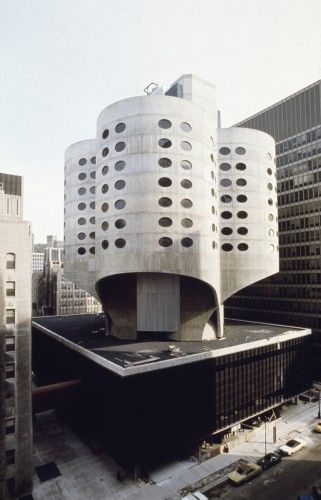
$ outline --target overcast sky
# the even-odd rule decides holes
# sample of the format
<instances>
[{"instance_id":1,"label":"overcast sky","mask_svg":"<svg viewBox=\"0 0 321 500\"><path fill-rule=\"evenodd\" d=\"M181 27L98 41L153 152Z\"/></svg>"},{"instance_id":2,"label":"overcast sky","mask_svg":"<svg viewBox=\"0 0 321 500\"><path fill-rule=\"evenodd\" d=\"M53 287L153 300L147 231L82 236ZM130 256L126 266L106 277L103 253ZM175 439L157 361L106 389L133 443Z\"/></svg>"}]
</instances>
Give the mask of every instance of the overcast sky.
<instances>
[{"instance_id":1,"label":"overcast sky","mask_svg":"<svg viewBox=\"0 0 321 500\"><path fill-rule=\"evenodd\" d=\"M214 83L217 87L218 105L222 113L222 126L229 126L321 78L321 0L0 0L0 172L24 175L24 217L32 222L36 242L44 241L47 234L63 235L63 194L64 150L71 143L95 136L96 118L101 110L114 101L142 93L145 86L152 81L167 85L184 73L194 73Z\"/></svg>"}]
</instances>

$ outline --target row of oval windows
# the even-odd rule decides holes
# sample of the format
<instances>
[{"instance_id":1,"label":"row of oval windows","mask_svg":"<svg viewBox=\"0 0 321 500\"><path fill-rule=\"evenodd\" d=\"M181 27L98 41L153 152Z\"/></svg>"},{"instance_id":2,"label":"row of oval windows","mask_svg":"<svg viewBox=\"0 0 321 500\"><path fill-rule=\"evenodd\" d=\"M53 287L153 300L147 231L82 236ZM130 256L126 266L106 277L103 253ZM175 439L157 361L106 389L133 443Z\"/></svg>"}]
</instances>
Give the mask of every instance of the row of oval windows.
<instances>
[{"instance_id":1,"label":"row of oval windows","mask_svg":"<svg viewBox=\"0 0 321 500\"><path fill-rule=\"evenodd\" d=\"M162 187L170 187L172 184L172 180L166 177L163 177L158 180L158 184ZM123 189L126 185L126 182L123 180L117 180L114 185L115 189L119 190ZM183 179L180 184L183 188L188 189L192 188L192 182L188 179ZM109 188L108 184L104 184L101 189L102 193L104 193L104 194L108 192ZM85 187L82 187L78 189L78 193L79 195L83 195L87 192ZM95 188L94 186L90 188L90 192L94 194L95 194Z\"/></svg>"},{"instance_id":2,"label":"row of oval windows","mask_svg":"<svg viewBox=\"0 0 321 500\"><path fill-rule=\"evenodd\" d=\"M158 202L160 206L164 207L168 207L172 205L172 201L171 199L166 197L161 197ZM122 199L118 199L114 204L115 208L119 210L124 208L126 205L126 201ZM187 199L183 199L181 202L181 206L185 208L190 208L193 206L193 202L191 200ZM109 204L107 203L103 203L101 208L103 212L107 212L109 208ZM78 210L82 210L86 209L86 203L82 202L78 204ZM95 207L95 202L91 202L89 206L94 209Z\"/></svg>"},{"instance_id":3,"label":"row of oval windows","mask_svg":"<svg viewBox=\"0 0 321 500\"><path fill-rule=\"evenodd\" d=\"M219 168L221 169L219 170L226 172L230 170L231 170L232 166L230 163L221 163ZM246 164L242 163L237 163L235 166L236 169L240 171L242 171L246 170L247 167ZM271 168L267 168L267 170L266 170L268 175L272 175L273 173Z\"/></svg>"},{"instance_id":4,"label":"row of oval windows","mask_svg":"<svg viewBox=\"0 0 321 500\"><path fill-rule=\"evenodd\" d=\"M231 212L227 211L223 211L220 216L224 219L231 219L233 215ZM237 217L241 219L245 219L248 217L248 213L244 211L240 211L236 213ZM268 219L271 223L274 219L274 218L273 214L268 214Z\"/></svg>"},{"instance_id":5,"label":"row of oval windows","mask_svg":"<svg viewBox=\"0 0 321 500\"><path fill-rule=\"evenodd\" d=\"M83 157L83 158L80 159L78 163L79 163L80 166L83 166L87 164L87 159ZM96 164L96 158L95 156L90 158L90 163L95 164Z\"/></svg>"},{"instance_id":6,"label":"row of oval windows","mask_svg":"<svg viewBox=\"0 0 321 500\"><path fill-rule=\"evenodd\" d=\"M163 129L168 129L172 127L172 122L166 119L162 119L158 121L158 126ZM180 125L181 130L185 132L189 132L193 129L192 128L190 124L186 122L182 122ZM126 128L126 124L122 122L118 124L117 124L114 129L116 133L120 133L124 131ZM102 133L102 137L103 139L107 139L109 135L109 129L105 129Z\"/></svg>"},{"instance_id":7,"label":"row of oval windows","mask_svg":"<svg viewBox=\"0 0 321 500\"><path fill-rule=\"evenodd\" d=\"M222 147L219 149L219 153L224 156L227 155L231 154L231 149L228 147ZM235 153L239 155L243 155L246 154L246 149L243 147L236 147L235 149ZM272 160L272 156L270 153L266 153L266 157L270 160Z\"/></svg>"},{"instance_id":8,"label":"row of oval windows","mask_svg":"<svg viewBox=\"0 0 321 500\"><path fill-rule=\"evenodd\" d=\"M173 242L171 238L165 237L159 238L159 245L163 247L170 247ZM193 246L193 240L190 238L183 238L181 241L182 246L187 248ZM126 246L126 241L122 238L117 238L114 243L117 248L122 248ZM229 252L233 250L233 245L229 243L225 243L221 245L223 251ZM247 251L249 247L246 243L239 243L237 247L239 251ZM83 247L79 247L77 251L80 256L86 254L86 249ZM101 244L103 249L107 249L109 246L108 240L103 240ZM269 248L271 252L275 250L275 245L271 244L270 243ZM94 255L95 253L95 247L89 248L89 252ZM216 248L216 244L213 240L212 247L214 249Z\"/></svg>"},{"instance_id":9,"label":"row of oval windows","mask_svg":"<svg viewBox=\"0 0 321 500\"><path fill-rule=\"evenodd\" d=\"M227 195L222 195L220 199L223 203L231 203L233 200L232 196L225 194ZM242 194L236 197L237 202L243 203L247 201L247 196L246 196ZM268 200L268 204L271 206L273 205L273 201L270 197Z\"/></svg>"},{"instance_id":10,"label":"row of oval windows","mask_svg":"<svg viewBox=\"0 0 321 500\"><path fill-rule=\"evenodd\" d=\"M221 228L221 233L226 236L232 235L233 233L233 229L230 227L226 227L228 226ZM241 235L245 235L248 234L248 229L245 227L240 227L237 229L237 233ZM275 233L273 229L269 229L268 233L269 235L270 236L274 236Z\"/></svg>"},{"instance_id":11,"label":"row of oval windows","mask_svg":"<svg viewBox=\"0 0 321 500\"><path fill-rule=\"evenodd\" d=\"M220 180L220 185L223 187L229 187L232 185L232 181L230 179L224 178ZM243 187L247 185L247 181L244 179L241 178L236 180L236 185L240 187ZM267 186L268 190L271 191L273 190L273 186L272 183L268 183Z\"/></svg>"},{"instance_id":12,"label":"row of oval windows","mask_svg":"<svg viewBox=\"0 0 321 500\"><path fill-rule=\"evenodd\" d=\"M162 138L158 140L158 145L163 148L169 148L172 146L172 142L168 139L166 138ZM122 141L121 141L117 143L116 143L114 148L116 152L120 152L124 150L126 147L126 143ZM191 151L192 149L192 145L187 141L181 141L180 144L181 148L185 151ZM106 147L102 149L102 156L105 157L109 154L109 149L110 148Z\"/></svg>"}]
</instances>

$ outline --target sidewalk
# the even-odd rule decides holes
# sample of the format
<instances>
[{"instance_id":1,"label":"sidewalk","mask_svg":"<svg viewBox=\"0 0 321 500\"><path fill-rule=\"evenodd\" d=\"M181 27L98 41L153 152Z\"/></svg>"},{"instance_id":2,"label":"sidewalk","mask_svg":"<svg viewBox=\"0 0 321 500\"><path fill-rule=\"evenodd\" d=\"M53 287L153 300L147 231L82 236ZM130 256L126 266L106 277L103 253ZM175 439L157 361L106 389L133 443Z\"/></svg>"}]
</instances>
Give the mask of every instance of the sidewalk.
<instances>
[{"instance_id":1,"label":"sidewalk","mask_svg":"<svg viewBox=\"0 0 321 500\"><path fill-rule=\"evenodd\" d=\"M129 500L163 500L172 498L176 496L178 491L185 487L202 479L209 475L219 471L242 458L257 460L260 456L264 455L265 449L265 426L263 425L255 431L255 437L249 442L243 443L233 448L229 454L222 454L195 466L181 472L155 485L146 485L137 493L129 497ZM317 419L318 409L318 403L303 403L299 400L297 405L292 405L282 412L281 418L276 421L277 437L277 442L273 444L273 430L274 422L268 423L266 435L267 440L266 453L276 450L289 439L295 437L302 437L306 442L308 447L313 446L313 438L309 435Z\"/></svg>"}]
</instances>

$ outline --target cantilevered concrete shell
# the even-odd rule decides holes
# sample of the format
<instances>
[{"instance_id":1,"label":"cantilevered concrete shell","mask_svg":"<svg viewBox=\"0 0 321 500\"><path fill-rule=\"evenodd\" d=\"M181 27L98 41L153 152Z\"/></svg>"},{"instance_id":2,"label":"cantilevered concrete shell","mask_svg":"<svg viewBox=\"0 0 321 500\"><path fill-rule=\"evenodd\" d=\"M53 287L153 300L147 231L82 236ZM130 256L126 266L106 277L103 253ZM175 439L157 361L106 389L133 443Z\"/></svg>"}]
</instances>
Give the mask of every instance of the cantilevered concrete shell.
<instances>
[{"instance_id":1,"label":"cantilevered concrete shell","mask_svg":"<svg viewBox=\"0 0 321 500\"><path fill-rule=\"evenodd\" d=\"M122 100L109 106L98 116L97 139L76 143L68 148L66 154L65 219L66 277L91 293L96 289L108 319L109 331L119 338L136 338L138 331L165 335L178 340L200 340L223 336L223 301L243 287L278 271L278 256L274 153L274 140L266 134L248 129L217 129L215 87L191 75L183 75L170 89L167 95L154 94Z\"/></svg>"}]
</instances>

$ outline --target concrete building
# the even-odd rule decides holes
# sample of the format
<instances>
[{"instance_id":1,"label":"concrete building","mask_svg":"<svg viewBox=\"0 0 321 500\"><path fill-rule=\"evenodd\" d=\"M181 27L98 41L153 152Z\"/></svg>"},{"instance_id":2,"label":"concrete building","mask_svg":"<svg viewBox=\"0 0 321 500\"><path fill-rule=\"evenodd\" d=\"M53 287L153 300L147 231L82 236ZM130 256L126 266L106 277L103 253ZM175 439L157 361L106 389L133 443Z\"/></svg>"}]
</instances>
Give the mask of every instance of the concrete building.
<instances>
[{"instance_id":1,"label":"concrete building","mask_svg":"<svg viewBox=\"0 0 321 500\"><path fill-rule=\"evenodd\" d=\"M102 309L100 303L91 295L85 291L79 288L76 284L65 279L64 274L64 270L62 267L57 274L56 287L57 285L56 298L56 315L88 314L101 313Z\"/></svg>"},{"instance_id":2,"label":"concrete building","mask_svg":"<svg viewBox=\"0 0 321 500\"><path fill-rule=\"evenodd\" d=\"M93 295L97 293L106 315L109 330L115 337L133 339L145 332L164 335L177 340L205 340L223 336L224 303L227 298L246 286L277 272L279 268L277 225L275 163L275 143L269 134L243 128L218 129L215 86L192 75L182 75L164 95L160 89L148 95L125 99L110 105L100 113L97 123L97 138L79 142L66 149L65 161L65 277Z\"/></svg>"},{"instance_id":3,"label":"concrete building","mask_svg":"<svg viewBox=\"0 0 321 500\"><path fill-rule=\"evenodd\" d=\"M228 302L228 314L235 317L309 327L315 332L316 352L318 371L316 376L321 377L320 363L321 349L321 267L320 247L321 235L320 229L321 183L321 80L318 81L275 104L240 122L238 126L264 131L272 135L276 141L276 155L280 252L280 273L236 293Z\"/></svg>"},{"instance_id":4,"label":"concrete building","mask_svg":"<svg viewBox=\"0 0 321 500\"><path fill-rule=\"evenodd\" d=\"M31 338L30 334L31 316L31 301L32 237L30 223L22 219L22 177L0 173L0 331L0 382L1 386L0 411L0 497L5 498L6 483L17 494L22 494L31 490L32 470L32 440L31 417Z\"/></svg>"}]
</instances>

